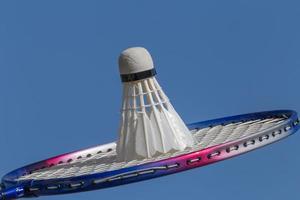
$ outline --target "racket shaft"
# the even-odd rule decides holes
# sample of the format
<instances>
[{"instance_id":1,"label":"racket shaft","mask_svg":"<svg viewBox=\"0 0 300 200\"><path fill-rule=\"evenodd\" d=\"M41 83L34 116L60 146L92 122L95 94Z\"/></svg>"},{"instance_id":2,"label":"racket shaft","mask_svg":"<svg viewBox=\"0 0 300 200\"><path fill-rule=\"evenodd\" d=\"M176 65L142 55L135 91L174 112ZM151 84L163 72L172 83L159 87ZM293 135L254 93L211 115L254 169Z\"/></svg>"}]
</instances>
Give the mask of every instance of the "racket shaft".
<instances>
[{"instance_id":1,"label":"racket shaft","mask_svg":"<svg viewBox=\"0 0 300 200\"><path fill-rule=\"evenodd\" d=\"M0 200L11 200L23 197L24 195L24 188L20 187L15 187L17 188L9 188L2 191L0 191Z\"/></svg>"}]
</instances>

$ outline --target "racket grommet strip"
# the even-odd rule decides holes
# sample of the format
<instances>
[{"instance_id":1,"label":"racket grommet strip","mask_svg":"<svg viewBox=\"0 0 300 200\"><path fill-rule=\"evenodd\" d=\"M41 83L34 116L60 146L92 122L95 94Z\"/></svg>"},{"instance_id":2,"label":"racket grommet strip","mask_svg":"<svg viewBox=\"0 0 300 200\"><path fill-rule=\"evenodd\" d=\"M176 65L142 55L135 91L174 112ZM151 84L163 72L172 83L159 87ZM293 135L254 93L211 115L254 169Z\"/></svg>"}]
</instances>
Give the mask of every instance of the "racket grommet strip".
<instances>
[{"instance_id":1,"label":"racket grommet strip","mask_svg":"<svg viewBox=\"0 0 300 200\"><path fill-rule=\"evenodd\" d=\"M86 157L88 158L92 157L92 154L87 154Z\"/></svg>"},{"instance_id":2,"label":"racket grommet strip","mask_svg":"<svg viewBox=\"0 0 300 200\"><path fill-rule=\"evenodd\" d=\"M285 127L284 130L285 132L289 131L292 127L289 125Z\"/></svg>"},{"instance_id":3,"label":"racket grommet strip","mask_svg":"<svg viewBox=\"0 0 300 200\"><path fill-rule=\"evenodd\" d=\"M171 169L180 167L180 164L178 163L174 163L176 164L167 165L167 167L166 165L167 169Z\"/></svg>"},{"instance_id":4,"label":"racket grommet strip","mask_svg":"<svg viewBox=\"0 0 300 200\"><path fill-rule=\"evenodd\" d=\"M281 129L277 130L273 132L272 131L272 136L275 137L278 135L279 135L283 132L280 130Z\"/></svg>"},{"instance_id":5,"label":"racket grommet strip","mask_svg":"<svg viewBox=\"0 0 300 200\"><path fill-rule=\"evenodd\" d=\"M235 146L232 146L226 149L226 152L229 153L233 151L235 151L239 149L239 146L237 145L233 145Z\"/></svg>"},{"instance_id":6,"label":"racket grommet strip","mask_svg":"<svg viewBox=\"0 0 300 200\"><path fill-rule=\"evenodd\" d=\"M108 148L106 152L111 152L112 150L110 147L109 150Z\"/></svg>"},{"instance_id":7,"label":"racket grommet strip","mask_svg":"<svg viewBox=\"0 0 300 200\"><path fill-rule=\"evenodd\" d=\"M248 141L243 144L244 146L245 147L249 147L247 146L254 145L255 144L255 140L252 140Z\"/></svg>"},{"instance_id":8,"label":"racket grommet strip","mask_svg":"<svg viewBox=\"0 0 300 200\"><path fill-rule=\"evenodd\" d=\"M135 177L139 175L138 173L130 173L132 174L124 175L122 177L123 179Z\"/></svg>"},{"instance_id":9,"label":"racket grommet strip","mask_svg":"<svg viewBox=\"0 0 300 200\"><path fill-rule=\"evenodd\" d=\"M259 138L260 143L261 142L265 140L268 140L269 139L269 135L265 135L260 137Z\"/></svg>"},{"instance_id":10,"label":"racket grommet strip","mask_svg":"<svg viewBox=\"0 0 300 200\"><path fill-rule=\"evenodd\" d=\"M222 153L220 151L216 151L207 155L207 158L210 159L214 157L218 156Z\"/></svg>"},{"instance_id":11,"label":"racket grommet strip","mask_svg":"<svg viewBox=\"0 0 300 200\"><path fill-rule=\"evenodd\" d=\"M152 170L147 170L138 172L138 176L139 175L151 174L155 173L155 170L154 169L150 169Z\"/></svg>"},{"instance_id":12,"label":"racket grommet strip","mask_svg":"<svg viewBox=\"0 0 300 200\"><path fill-rule=\"evenodd\" d=\"M35 187L31 187L27 190L30 192L36 192L40 190L40 188Z\"/></svg>"},{"instance_id":13,"label":"racket grommet strip","mask_svg":"<svg viewBox=\"0 0 300 200\"><path fill-rule=\"evenodd\" d=\"M51 186L47 186L46 189L49 190L56 190L60 188L62 186L58 185L49 185Z\"/></svg>"},{"instance_id":14,"label":"racket grommet strip","mask_svg":"<svg viewBox=\"0 0 300 200\"><path fill-rule=\"evenodd\" d=\"M201 161L201 157L196 157L198 158L195 158L187 160L187 164L189 165L200 162Z\"/></svg>"},{"instance_id":15,"label":"racket grommet strip","mask_svg":"<svg viewBox=\"0 0 300 200\"><path fill-rule=\"evenodd\" d=\"M84 182L80 182L76 183L70 183L69 186L71 188L76 188L80 187L84 185Z\"/></svg>"}]
</instances>

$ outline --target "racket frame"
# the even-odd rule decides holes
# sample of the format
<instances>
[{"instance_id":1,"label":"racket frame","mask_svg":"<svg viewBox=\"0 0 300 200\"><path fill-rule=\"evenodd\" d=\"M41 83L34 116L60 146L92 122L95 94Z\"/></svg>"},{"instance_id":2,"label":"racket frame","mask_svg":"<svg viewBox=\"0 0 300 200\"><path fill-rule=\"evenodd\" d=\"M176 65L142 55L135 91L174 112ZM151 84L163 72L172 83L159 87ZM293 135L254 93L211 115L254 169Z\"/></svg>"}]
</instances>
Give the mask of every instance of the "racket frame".
<instances>
[{"instance_id":1,"label":"racket frame","mask_svg":"<svg viewBox=\"0 0 300 200\"><path fill-rule=\"evenodd\" d=\"M271 117L282 117L286 118L283 122L269 128L256 133L231 142L221 144L201 150L178 156L153 162L143 164L100 173L64 178L37 180L25 180L17 181L18 177L22 176L38 169L46 167L52 167L48 164L55 160L59 162L59 159L69 160L75 155L89 152L99 148L99 146L86 149L65 154L48 159L14 170L3 177L2 182L4 189L0 193L0 200L5 199L14 199L22 197L31 197L45 195L53 195L87 191L117 186L159 177L203 166L234 157L280 140L296 132L300 127L299 120L295 111L289 110L280 110L276 111L271 111L246 114L193 123L187 125L190 130L199 130L208 127L213 127L219 125L226 125L232 123L243 122L258 119L263 119ZM111 143L106 145L101 145L102 150L108 150L115 147L115 143Z\"/></svg>"}]
</instances>

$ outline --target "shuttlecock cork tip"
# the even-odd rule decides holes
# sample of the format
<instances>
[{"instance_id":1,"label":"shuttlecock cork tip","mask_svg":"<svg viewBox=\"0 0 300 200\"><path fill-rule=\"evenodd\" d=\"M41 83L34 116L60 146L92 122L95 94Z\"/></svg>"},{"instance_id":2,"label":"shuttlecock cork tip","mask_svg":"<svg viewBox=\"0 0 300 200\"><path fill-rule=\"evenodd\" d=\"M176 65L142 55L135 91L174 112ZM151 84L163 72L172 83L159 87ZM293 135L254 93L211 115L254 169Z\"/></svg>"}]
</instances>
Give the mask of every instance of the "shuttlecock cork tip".
<instances>
[{"instance_id":1,"label":"shuttlecock cork tip","mask_svg":"<svg viewBox=\"0 0 300 200\"><path fill-rule=\"evenodd\" d=\"M151 76L155 75L155 71L152 58L150 54L145 48L141 47L133 47L125 50L120 54L119 59L119 69L122 80L124 82L134 81L150 77Z\"/></svg>"}]
</instances>

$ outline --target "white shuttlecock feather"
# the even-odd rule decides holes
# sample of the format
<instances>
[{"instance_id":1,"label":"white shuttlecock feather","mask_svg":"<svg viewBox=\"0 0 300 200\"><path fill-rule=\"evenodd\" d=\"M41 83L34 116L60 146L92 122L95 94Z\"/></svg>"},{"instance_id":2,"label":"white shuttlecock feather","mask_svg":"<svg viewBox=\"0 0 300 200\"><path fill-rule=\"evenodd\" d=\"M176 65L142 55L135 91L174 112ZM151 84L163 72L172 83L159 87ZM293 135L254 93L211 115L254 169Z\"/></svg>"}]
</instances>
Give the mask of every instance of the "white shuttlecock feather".
<instances>
[{"instance_id":1,"label":"white shuttlecock feather","mask_svg":"<svg viewBox=\"0 0 300 200\"><path fill-rule=\"evenodd\" d=\"M119 60L119 66L123 84L123 100L121 114L121 121L119 133L119 138L117 144L117 156L119 160L125 161L138 160L148 158L152 158L165 153L184 150L189 147L193 147L194 141L192 135L182 120L173 107L154 76L155 72L151 56L147 50L141 47L136 47L127 49L121 53Z\"/></svg>"}]
</instances>

